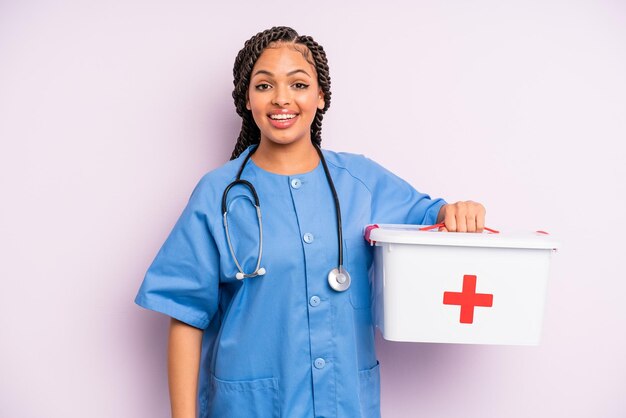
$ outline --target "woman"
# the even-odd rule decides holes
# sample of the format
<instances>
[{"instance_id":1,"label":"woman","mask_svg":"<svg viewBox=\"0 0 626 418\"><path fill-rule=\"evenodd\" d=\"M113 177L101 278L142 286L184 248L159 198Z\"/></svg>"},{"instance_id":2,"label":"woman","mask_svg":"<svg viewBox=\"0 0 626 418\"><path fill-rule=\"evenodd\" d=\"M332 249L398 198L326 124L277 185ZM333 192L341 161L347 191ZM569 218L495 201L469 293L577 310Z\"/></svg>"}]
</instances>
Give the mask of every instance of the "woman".
<instances>
[{"instance_id":1,"label":"woman","mask_svg":"<svg viewBox=\"0 0 626 418\"><path fill-rule=\"evenodd\" d=\"M368 269L372 261L372 251L363 238L363 227L372 223L444 224L447 231L483 231L484 207L471 201L451 204L431 199L366 157L319 149L323 115L330 105L330 80L325 52L311 37L300 36L291 28L277 27L261 32L247 41L235 60L233 98L244 123L230 162L204 176L196 187L185 210L148 271L135 301L140 305L172 316L168 359L173 417L380 417L379 368L375 353ZM257 197L263 217L258 217L254 204Z\"/></svg>"}]
</instances>

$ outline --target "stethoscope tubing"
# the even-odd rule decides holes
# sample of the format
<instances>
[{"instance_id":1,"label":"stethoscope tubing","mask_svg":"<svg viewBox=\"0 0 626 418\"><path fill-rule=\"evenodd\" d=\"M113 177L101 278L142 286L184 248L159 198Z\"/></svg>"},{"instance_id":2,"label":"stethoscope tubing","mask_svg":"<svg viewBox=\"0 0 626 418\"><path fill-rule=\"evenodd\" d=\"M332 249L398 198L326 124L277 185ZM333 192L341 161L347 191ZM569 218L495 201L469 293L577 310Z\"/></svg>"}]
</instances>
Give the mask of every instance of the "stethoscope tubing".
<instances>
[{"instance_id":1,"label":"stethoscope tubing","mask_svg":"<svg viewBox=\"0 0 626 418\"><path fill-rule=\"evenodd\" d=\"M337 225L338 251L338 270L342 269L343 265L343 248L342 225L341 212L339 200L338 195L328 168L326 161L320 148L317 144L313 144L319 156L329 185L333 196L336 211Z\"/></svg>"},{"instance_id":2,"label":"stethoscope tubing","mask_svg":"<svg viewBox=\"0 0 626 418\"><path fill-rule=\"evenodd\" d=\"M226 233L227 241L230 252L237 267L239 272L236 276L239 280L246 278L256 277L256 276L265 274L265 269L261 268L260 267L263 251L263 230L260 206L255 205L259 227L259 251L257 259L257 263L254 272L249 274L244 273L243 268L240 264L235 254L231 240L228 226L227 213L226 211L223 215L223 222Z\"/></svg>"},{"instance_id":3,"label":"stethoscope tubing","mask_svg":"<svg viewBox=\"0 0 626 418\"><path fill-rule=\"evenodd\" d=\"M232 257L239 271L236 276L237 279L249 278L264 274L265 270L260 267L263 250L263 229L261 212L260 207L260 201L257 193L253 185L249 182L240 178L243 166L246 164L251 154L249 154L239 170L237 179L229 184L223 192L222 201L223 224L225 229L228 246ZM230 190L237 185L243 185L249 189L253 196L254 204L257 214L257 218L259 225L259 250L256 267L253 273L246 274L243 269L236 256L232 243L229 229L227 216L228 212L227 207L227 197Z\"/></svg>"},{"instance_id":4,"label":"stethoscope tubing","mask_svg":"<svg viewBox=\"0 0 626 418\"><path fill-rule=\"evenodd\" d=\"M260 267L263 249L263 231L259 197L253 184L240 178L248 161L256 150L258 149L258 145L249 151L239 169L235 180L228 185L223 192L222 203L223 222L226 234L228 246L232 257L239 271L236 275L237 279L249 278L265 274L265 269ZM242 185L249 189L253 197L254 203L257 213L257 217L259 225L259 250L256 266L254 272L247 274L244 271L235 254L230 235L227 216L228 212L227 207L227 196L231 189L237 185ZM343 238L341 212L339 198L327 164L319 145L312 143L319 156L333 197L336 215L337 227L338 253L338 263L337 268L332 270L329 274L329 283L334 290L341 291L346 290L350 285L350 276L343 267Z\"/></svg>"}]
</instances>

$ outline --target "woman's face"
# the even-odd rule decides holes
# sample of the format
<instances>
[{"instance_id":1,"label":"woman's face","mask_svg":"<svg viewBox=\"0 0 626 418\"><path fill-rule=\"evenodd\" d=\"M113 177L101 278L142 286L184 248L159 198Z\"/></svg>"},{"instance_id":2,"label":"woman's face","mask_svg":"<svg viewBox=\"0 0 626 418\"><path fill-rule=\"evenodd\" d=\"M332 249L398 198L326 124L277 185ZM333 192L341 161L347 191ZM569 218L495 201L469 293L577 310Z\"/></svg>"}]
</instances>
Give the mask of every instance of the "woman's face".
<instances>
[{"instance_id":1,"label":"woman's face","mask_svg":"<svg viewBox=\"0 0 626 418\"><path fill-rule=\"evenodd\" d=\"M275 144L288 145L302 140L310 142L311 138L310 129L318 108L323 110L324 104L323 94L318 85L315 68L306 60L301 51L306 46L284 43L280 43L275 46L266 48L256 62L253 68L248 93L247 107L252 113L254 119L261 132L261 142L270 141Z\"/></svg>"}]
</instances>

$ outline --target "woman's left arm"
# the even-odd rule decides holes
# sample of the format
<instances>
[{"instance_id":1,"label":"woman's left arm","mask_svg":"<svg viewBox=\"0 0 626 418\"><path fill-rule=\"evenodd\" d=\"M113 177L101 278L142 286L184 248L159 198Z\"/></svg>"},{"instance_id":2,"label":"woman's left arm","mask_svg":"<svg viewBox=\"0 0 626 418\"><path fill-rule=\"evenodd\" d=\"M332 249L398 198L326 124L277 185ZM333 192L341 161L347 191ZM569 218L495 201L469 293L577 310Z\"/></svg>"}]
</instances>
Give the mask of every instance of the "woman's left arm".
<instances>
[{"instance_id":1,"label":"woman's left arm","mask_svg":"<svg viewBox=\"0 0 626 418\"><path fill-rule=\"evenodd\" d=\"M437 223L444 223L445 226L440 229L441 231L458 232L483 232L485 220L485 215L486 211L483 205L479 203L471 201L465 201L463 202L457 202L453 204L445 204L440 210L437 219Z\"/></svg>"}]
</instances>

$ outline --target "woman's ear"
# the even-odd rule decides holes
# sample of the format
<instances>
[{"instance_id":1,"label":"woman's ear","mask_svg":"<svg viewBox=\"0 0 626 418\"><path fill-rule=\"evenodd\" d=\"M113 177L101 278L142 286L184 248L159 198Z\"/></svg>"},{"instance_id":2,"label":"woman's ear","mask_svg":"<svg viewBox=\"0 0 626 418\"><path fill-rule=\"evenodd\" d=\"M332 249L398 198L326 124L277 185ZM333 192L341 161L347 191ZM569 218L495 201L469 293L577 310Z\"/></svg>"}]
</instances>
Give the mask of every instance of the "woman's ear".
<instances>
[{"instance_id":1,"label":"woman's ear","mask_svg":"<svg viewBox=\"0 0 626 418\"><path fill-rule=\"evenodd\" d=\"M247 90L245 94L246 98L246 108L247 110L251 110L251 108L249 96L249 92Z\"/></svg>"},{"instance_id":2,"label":"woman's ear","mask_svg":"<svg viewBox=\"0 0 626 418\"><path fill-rule=\"evenodd\" d=\"M317 106L319 110L323 110L325 106L324 94L322 90L320 88L318 96L318 104Z\"/></svg>"}]
</instances>

